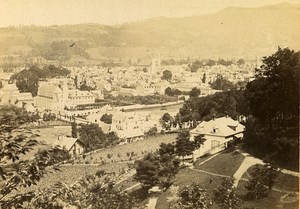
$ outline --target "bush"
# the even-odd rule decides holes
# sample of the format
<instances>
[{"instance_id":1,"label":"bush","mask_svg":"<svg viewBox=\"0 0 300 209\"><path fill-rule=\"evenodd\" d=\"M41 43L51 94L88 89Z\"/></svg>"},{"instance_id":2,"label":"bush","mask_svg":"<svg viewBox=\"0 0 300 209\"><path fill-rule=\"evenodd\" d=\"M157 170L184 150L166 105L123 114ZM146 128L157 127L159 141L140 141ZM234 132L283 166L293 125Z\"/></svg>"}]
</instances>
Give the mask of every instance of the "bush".
<instances>
[{"instance_id":1,"label":"bush","mask_svg":"<svg viewBox=\"0 0 300 209\"><path fill-rule=\"evenodd\" d=\"M246 186L245 186L248 191L246 198L250 199L251 200L256 200L261 199L268 196L271 191L278 173L277 169L276 169L268 164L266 164L262 166L256 165L253 171L250 175L252 177L249 181Z\"/></svg>"}]
</instances>

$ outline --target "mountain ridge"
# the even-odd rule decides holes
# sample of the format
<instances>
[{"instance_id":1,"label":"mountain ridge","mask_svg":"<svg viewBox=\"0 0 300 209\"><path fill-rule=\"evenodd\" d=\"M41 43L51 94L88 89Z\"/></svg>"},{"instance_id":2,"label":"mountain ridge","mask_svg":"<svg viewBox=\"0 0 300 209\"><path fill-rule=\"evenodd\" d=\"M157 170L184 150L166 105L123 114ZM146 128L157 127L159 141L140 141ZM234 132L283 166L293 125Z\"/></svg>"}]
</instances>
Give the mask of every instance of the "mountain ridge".
<instances>
[{"instance_id":1,"label":"mountain ridge","mask_svg":"<svg viewBox=\"0 0 300 209\"><path fill-rule=\"evenodd\" d=\"M263 56L275 51L278 46L285 47L289 47L296 50L300 50L300 44L298 41L298 35L300 32L300 22L295 21L300 19L300 4L277 4L273 5L253 8L233 7L227 8L216 13L175 18L173 17L158 17L131 23L119 25L105 25L94 23L84 23L73 25L31 26L12 27L0 28L0 54L4 55L11 54L18 54L30 56L39 56L39 50L41 50L55 41L80 42L82 47L89 55L90 59L121 58L125 58L148 57L154 54L159 54L163 57L201 57L205 58L210 57L224 57Z\"/></svg>"}]
</instances>

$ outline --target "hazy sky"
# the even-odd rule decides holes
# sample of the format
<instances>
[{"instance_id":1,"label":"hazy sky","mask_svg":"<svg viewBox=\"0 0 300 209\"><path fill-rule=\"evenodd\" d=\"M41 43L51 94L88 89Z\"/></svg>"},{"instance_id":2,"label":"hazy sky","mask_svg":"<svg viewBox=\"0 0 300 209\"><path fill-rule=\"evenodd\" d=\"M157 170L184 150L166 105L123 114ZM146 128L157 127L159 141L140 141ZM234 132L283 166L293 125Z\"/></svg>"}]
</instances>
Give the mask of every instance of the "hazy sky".
<instances>
[{"instance_id":1,"label":"hazy sky","mask_svg":"<svg viewBox=\"0 0 300 209\"><path fill-rule=\"evenodd\" d=\"M113 24L140 20L158 16L179 17L210 13L215 12L230 6L254 7L285 2L292 3L300 3L300 0L0 0L0 27L3 26L24 24L28 25L32 24L39 25L68 24L85 23L92 23Z\"/></svg>"}]
</instances>

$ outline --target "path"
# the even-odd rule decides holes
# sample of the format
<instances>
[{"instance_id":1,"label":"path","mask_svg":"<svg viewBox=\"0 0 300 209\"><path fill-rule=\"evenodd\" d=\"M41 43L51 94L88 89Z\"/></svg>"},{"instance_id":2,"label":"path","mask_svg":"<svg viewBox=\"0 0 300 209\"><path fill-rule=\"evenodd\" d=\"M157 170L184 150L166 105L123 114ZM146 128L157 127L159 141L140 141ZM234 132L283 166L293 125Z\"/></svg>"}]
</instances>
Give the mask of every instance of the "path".
<instances>
[{"instance_id":1,"label":"path","mask_svg":"<svg viewBox=\"0 0 300 209\"><path fill-rule=\"evenodd\" d=\"M233 176L234 178L234 186L237 187L237 186L239 182L239 181L245 172L252 166L258 164L263 164L263 161L259 159L252 157L243 155L245 156L245 158L243 162L242 162L240 166L237 170Z\"/></svg>"},{"instance_id":2,"label":"path","mask_svg":"<svg viewBox=\"0 0 300 209\"><path fill-rule=\"evenodd\" d=\"M125 192L130 190L136 187L141 185L141 183L137 183L133 185L121 191L121 192Z\"/></svg>"},{"instance_id":3,"label":"path","mask_svg":"<svg viewBox=\"0 0 300 209\"><path fill-rule=\"evenodd\" d=\"M148 203L147 206L148 209L155 209L158 197L153 197L151 198L150 198Z\"/></svg>"}]
</instances>

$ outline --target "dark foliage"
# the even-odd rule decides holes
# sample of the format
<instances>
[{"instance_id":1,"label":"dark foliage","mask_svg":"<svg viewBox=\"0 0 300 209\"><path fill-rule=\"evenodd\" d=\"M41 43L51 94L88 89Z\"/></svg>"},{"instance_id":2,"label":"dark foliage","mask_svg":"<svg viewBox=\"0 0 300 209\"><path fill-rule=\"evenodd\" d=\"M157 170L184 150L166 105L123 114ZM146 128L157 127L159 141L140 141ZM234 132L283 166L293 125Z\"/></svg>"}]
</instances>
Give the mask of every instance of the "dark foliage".
<instances>
[{"instance_id":1,"label":"dark foliage","mask_svg":"<svg viewBox=\"0 0 300 209\"><path fill-rule=\"evenodd\" d=\"M53 65L48 65L50 66L46 66L42 69L36 66L33 66L28 69L25 69L15 74L11 77L11 80L16 80L16 84L20 92L28 92L32 93L33 97L37 95L38 87L38 83L40 79L52 78L56 77L65 76L69 75L70 72L66 69L65 68L57 67Z\"/></svg>"}]
</instances>

